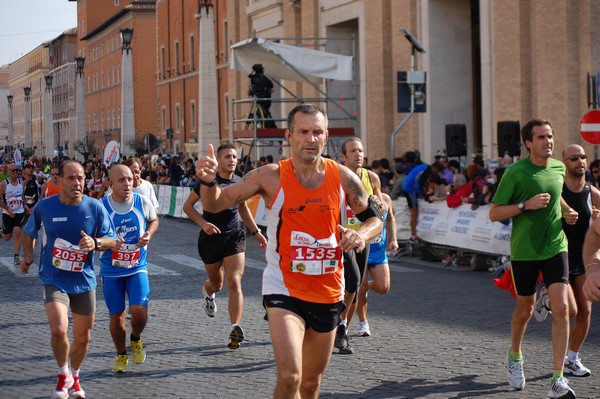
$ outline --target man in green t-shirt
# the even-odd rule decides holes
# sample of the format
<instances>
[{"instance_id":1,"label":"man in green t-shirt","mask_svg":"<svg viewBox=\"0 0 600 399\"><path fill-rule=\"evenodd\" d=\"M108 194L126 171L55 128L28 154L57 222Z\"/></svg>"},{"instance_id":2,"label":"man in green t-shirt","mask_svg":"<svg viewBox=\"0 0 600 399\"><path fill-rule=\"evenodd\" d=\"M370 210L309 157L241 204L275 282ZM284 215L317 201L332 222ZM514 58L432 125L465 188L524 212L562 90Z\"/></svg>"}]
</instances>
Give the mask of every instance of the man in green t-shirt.
<instances>
[{"instance_id":1,"label":"man in green t-shirt","mask_svg":"<svg viewBox=\"0 0 600 399\"><path fill-rule=\"evenodd\" d=\"M510 386L517 390L524 389L525 383L521 345L525 331L534 309L537 279L541 271L552 304L553 318L552 334L554 371L548 394L548 398L576 398L563 375L563 370L569 335L568 274L568 249L567 240L562 228L562 217L568 224L575 224L578 214L561 199L566 166L561 161L551 158L554 146L553 131L549 120L533 119L521 129L522 140L529 152L529 157L523 158L506 169L493 200L489 215L492 222L512 218L513 224L511 239L511 270L517 296L511 323L511 346L508 352L508 381Z\"/></svg>"}]
</instances>

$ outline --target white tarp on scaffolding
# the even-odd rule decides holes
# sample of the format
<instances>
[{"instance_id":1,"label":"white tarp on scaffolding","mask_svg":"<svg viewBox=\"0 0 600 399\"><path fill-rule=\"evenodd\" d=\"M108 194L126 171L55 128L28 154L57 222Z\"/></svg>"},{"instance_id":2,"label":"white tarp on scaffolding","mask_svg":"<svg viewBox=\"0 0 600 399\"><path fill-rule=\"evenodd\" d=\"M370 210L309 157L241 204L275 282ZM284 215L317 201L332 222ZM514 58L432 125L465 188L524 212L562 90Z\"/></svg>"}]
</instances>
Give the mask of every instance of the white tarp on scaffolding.
<instances>
[{"instance_id":1,"label":"white tarp on scaffolding","mask_svg":"<svg viewBox=\"0 0 600 399\"><path fill-rule=\"evenodd\" d=\"M265 69L265 75L273 78L297 81L303 81L307 79L314 83L318 83L321 78L340 80L353 80L352 57L273 42L262 38L251 38L237 43L231 46L231 69L251 73L253 64L262 64Z\"/></svg>"}]
</instances>

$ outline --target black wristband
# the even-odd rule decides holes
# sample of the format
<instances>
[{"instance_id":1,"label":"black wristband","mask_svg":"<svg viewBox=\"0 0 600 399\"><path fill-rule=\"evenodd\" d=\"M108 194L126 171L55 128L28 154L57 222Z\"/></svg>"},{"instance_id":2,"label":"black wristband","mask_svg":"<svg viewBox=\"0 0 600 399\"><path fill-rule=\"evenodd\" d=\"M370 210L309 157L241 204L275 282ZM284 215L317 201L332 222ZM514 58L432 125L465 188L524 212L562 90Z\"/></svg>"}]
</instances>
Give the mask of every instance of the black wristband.
<instances>
[{"instance_id":1,"label":"black wristband","mask_svg":"<svg viewBox=\"0 0 600 399\"><path fill-rule=\"evenodd\" d=\"M254 236L260 232L260 229L256 229L256 230L251 232L251 235Z\"/></svg>"},{"instance_id":2,"label":"black wristband","mask_svg":"<svg viewBox=\"0 0 600 399\"><path fill-rule=\"evenodd\" d=\"M208 187L213 187L216 183L217 182L216 178L212 181L213 182L207 183L200 179L200 184L203 185L207 186Z\"/></svg>"}]
</instances>

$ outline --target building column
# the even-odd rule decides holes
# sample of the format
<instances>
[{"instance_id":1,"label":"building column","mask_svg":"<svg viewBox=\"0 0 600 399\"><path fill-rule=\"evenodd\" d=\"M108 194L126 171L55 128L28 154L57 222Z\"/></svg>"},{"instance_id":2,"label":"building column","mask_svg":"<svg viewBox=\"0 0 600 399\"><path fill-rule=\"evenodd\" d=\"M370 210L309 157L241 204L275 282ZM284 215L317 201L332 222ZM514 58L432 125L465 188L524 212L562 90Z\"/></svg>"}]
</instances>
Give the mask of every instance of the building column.
<instances>
[{"instance_id":1,"label":"building column","mask_svg":"<svg viewBox=\"0 0 600 399\"><path fill-rule=\"evenodd\" d=\"M197 111L198 109L198 140L199 152L198 156L205 155L208 144L212 144L214 148L218 147L220 141L219 126L219 105L215 98L216 93L218 93L216 63L215 36L214 32L215 26L213 5L206 1L199 5L199 13L195 15L199 22L199 35L197 40L199 48L199 65L198 69L199 77L199 92Z\"/></svg>"}]
</instances>

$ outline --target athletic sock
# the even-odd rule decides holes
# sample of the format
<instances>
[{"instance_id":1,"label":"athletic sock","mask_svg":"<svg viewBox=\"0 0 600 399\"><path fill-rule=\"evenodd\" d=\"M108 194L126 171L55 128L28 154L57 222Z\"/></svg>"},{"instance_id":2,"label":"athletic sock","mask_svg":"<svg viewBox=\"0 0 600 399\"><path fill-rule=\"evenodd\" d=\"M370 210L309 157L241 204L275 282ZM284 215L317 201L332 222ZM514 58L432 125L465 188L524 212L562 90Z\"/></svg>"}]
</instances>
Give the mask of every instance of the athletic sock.
<instances>
[{"instance_id":1,"label":"athletic sock","mask_svg":"<svg viewBox=\"0 0 600 399\"><path fill-rule=\"evenodd\" d=\"M67 375L69 372L69 367L70 366L66 365L62 367L59 367L59 374L63 374Z\"/></svg>"},{"instance_id":2,"label":"athletic sock","mask_svg":"<svg viewBox=\"0 0 600 399\"><path fill-rule=\"evenodd\" d=\"M347 321L346 319L342 319L339 324L339 325L343 325L345 328L347 325Z\"/></svg>"},{"instance_id":3,"label":"athletic sock","mask_svg":"<svg viewBox=\"0 0 600 399\"><path fill-rule=\"evenodd\" d=\"M521 352L514 352L511 347L511 349L509 351L509 359L513 362L518 362L523 360L523 357Z\"/></svg>"},{"instance_id":4,"label":"athletic sock","mask_svg":"<svg viewBox=\"0 0 600 399\"><path fill-rule=\"evenodd\" d=\"M78 369L76 370L71 367L71 372L74 377L79 376L80 370L81 369Z\"/></svg>"},{"instance_id":5,"label":"athletic sock","mask_svg":"<svg viewBox=\"0 0 600 399\"><path fill-rule=\"evenodd\" d=\"M578 353L580 352L575 352L569 349L567 359L570 361L575 361L578 357Z\"/></svg>"},{"instance_id":6,"label":"athletic sock","mask_svg":"<svg viewBox=\"0 0 600 399\"><path fill-rule=\"evenodd\" d=\"M130 340L133 342L138 342L140 339L140 337L137 337L132 334L130 336Z\"/></svg>"},{"instance_id":7,"label":"athletic sock","mask_svg":"<svg viewBox=\"0 0 600 399\"><path fill-rule=\"evenodd\" d=\"M551 381L555 381L557 378L562 377L563 377L563 370L554 370L553 375Z\"/></svg>"}]
</instances>

